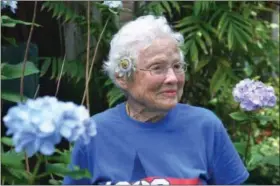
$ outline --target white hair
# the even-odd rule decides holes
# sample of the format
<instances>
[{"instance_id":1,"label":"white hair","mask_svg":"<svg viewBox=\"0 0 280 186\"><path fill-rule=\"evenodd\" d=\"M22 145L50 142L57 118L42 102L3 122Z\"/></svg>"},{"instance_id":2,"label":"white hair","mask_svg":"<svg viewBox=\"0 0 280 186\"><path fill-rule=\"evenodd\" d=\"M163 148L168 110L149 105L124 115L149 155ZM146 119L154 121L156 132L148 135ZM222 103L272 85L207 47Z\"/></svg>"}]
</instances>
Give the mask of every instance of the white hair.
<instances>
[{"instance_id":1,"label":"white hair","mask_svg":"<svg viewBox=\"0 0 280 186\"><path fill-rule=\"evenodd\" d=\"M178 42L178 46L182 45L184 40L182 34L173 31L167 22L166 18L162 16L158 17L151 15L142 16L133 21L127 23L114 35L112 40L110 44L110 50L108 60L104 62L104 67L103 65L104 70L109 76L115 84L118 86L115 80L115 74L119 64L119 60L124 56L128 56L132 58L133 62L137 60L139 51L144 48L148 47L152 42L154 40L158 38L165 37L169 37L173 38ZM180 48L180 54L181 60L184 61L184 56Z\"/></svg>"}]
</instances>

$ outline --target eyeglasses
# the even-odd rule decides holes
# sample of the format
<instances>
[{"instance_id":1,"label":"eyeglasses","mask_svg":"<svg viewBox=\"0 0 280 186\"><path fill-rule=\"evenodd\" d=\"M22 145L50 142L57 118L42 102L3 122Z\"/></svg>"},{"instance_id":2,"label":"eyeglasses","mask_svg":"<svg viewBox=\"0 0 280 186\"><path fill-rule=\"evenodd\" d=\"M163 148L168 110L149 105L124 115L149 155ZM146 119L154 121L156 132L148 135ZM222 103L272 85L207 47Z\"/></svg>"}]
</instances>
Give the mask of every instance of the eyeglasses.
<instances>
[{"instance_id":1,"label":"eyeglasses","mask_svg":"<svg viewBox=\"0 0 280 186\"><path fill-rule=\"evenodd\" d=\"M151 75L166 75L168 71L168 69L171 67L172 68L174 73L177 74L181 74L185 72L187 68L187 65L184 63L175 63L173 64L168 66L164 65L157 64L152 66L150 69L138 69L144 71L149 71Z\"/></svg>"}]
</instances>

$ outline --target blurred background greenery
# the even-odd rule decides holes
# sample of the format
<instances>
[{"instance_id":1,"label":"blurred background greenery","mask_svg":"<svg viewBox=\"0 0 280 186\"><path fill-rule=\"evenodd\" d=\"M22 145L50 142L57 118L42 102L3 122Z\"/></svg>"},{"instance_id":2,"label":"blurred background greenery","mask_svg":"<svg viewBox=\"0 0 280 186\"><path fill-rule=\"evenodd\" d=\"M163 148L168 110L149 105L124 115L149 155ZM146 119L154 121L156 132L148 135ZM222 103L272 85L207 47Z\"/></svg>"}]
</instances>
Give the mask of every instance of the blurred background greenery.
<instances>
[{"instance_id":1,"label":"blurred background greenery","mask_svg":"<svg viewBox=\"0 0 280 186\"><path fill-rule=\"evenodd\" d=\"M108 54L110 41L119 28L128 21L142 15L152 14L165 16L173 28L183 34L185 39L183 50L188 67L182 103L201 106L209 108L219 116L225 125L239 153L250 172L250 177L245 184L280 184L279 149L279 2L275 1L151 1L124 1L122 9L109 8L100 1L89 2L77 1L39 1L35 12L36 16L34 29L28 51L26 71L24 79L23 98L29 98L47 95L57 96L58 99L87 105L92 115L105 110L123 101L124 96L112 83L102 71L101 67ZM3 8L1 19L1 86L1 114L5 115L8 108L20 101L20 76L28 39L30 26L33 15L34 2L20 1L15 14ZM274 87L278 100L277 106L272 109L265 109L258 111L258 119L249 122L239 117L231 117L230 113L239 111L238 104L233 101L232 90L235 84L245 78L258 79ZM28 175L23 170L24 154L17 154L12 150L10 138L4 137L5 129L2 124L2 149L1 153L2 161L2 183L9 184L28 183ZM68 173L65 167L69 161L69 150L67 142L58 147L56 155L49 158L44 166L40 167L41 174L34 181L38 184L61 184L61 177L66 174L85 175L85 172ZM35 156L30 162L31 170L37 160ZM90 78L89 85L85 92L85 83ZM92 64L92 73L88 72Z\"/></svg>"}]
</instances>

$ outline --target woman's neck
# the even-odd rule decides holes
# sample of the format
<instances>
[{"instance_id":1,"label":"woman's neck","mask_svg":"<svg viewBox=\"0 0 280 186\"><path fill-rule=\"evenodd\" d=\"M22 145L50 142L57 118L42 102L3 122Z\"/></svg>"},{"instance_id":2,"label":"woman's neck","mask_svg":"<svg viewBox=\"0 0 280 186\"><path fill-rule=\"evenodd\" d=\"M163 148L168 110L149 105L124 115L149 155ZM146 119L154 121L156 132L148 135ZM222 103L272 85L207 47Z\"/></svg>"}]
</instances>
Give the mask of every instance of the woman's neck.
<instances>
[{"instance_id":1,"label":"woman's neck","mask_svg":"<svg viewBox=\"0 0 280 186\"><path fill-rule=\"evenodd\" d=\"M163 118L167 113L167 112L160 111L156 111L152 109L146 107L142 105L131 100L128 100L126 103L126 111L129 116L136 120L143 122L155 122Z\"/></svg>"}]
</instances>

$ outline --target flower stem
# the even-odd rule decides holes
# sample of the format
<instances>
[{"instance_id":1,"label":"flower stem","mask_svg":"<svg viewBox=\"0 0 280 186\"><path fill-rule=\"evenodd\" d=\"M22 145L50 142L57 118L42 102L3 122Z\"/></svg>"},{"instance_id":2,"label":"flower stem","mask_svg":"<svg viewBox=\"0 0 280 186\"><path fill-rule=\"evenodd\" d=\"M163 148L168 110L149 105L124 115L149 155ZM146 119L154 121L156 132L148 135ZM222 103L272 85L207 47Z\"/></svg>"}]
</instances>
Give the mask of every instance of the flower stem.
<instances>
[{"instance_id":1,"label":"flower stem","mask_svg":"<svg viewBox=\"0 0 280 186\"><path fill-rule=\"evenodd\" d=\"M48 161L46 157L45 160L45 164L48 164ZM52 172L50 175L53 180L54 178Z\"/></svg>"},{"instance_id":2,"label":"flower stem","mask_svg":"<svg viewBox=\"0 0 280 186\"><path fill-rule=\"evenodd\" d=\"M103 37L105 29L106 29L108 22L110 18L111 17L108 17L104 26L100 34L95 48L93 57L91 63L91 64L89 72L88 79L86 79L86 86L84 91L82 100L81 104L83 104L85 100L87 90L88 90L89 83L91 79L91 76L93 67L97 53L101 40L102 36Z\"/></svg>"},{"instance_id":3,"label":"flower stem","mask_svg":"<svg viewBox=\"0 0 280 186\"><path fill-rule=\"evenodd\" d=\"M36 175L36 179L40 179L49 175L49 173L43 173L37 176Z\"/></svg>"},{"instance_id":4,"label":"flower stem","mask_svg":"<svg viewBox=\"0 0 280 186\"><path fill-rule=\"evenodd\" d=\"M244 156L244 162L246 166L246 159L247 161L250 145L251 140L252 128L252 123L251 122L254 122L252 121L250 122L249 122L248 131L247 145L246 146Z\"/></svg>"},{"instance_id":5,"label":"flower stem","mask_svg":"<svg viewBox=\"0 0 280 186\"><path fill-rule=\"evenodd\" d=\"M27 173L30 173L29 161L27 156L25 152L25 156L24 154L25 158L25 162L26 168Z\"/></svg>"},{"instance_id":6,"label":"flower stem","mask_svg":"<svg viewBox=\"0 0 280 186\"><path fill-rule=\"evenodd\" d=\"M22 73L20 81L20 93L21 100L22 102L23 98L24 82L24 80L23 82L24 78L24 74L26 66L26 64L28 56L29 47L31 40L32 35L34 27L35 20L36 16L37 5L37 1L34 2L34 6L32 22L30 30L29 35L26 46L24 58L23 63ZM29 162L27 157L25 153L25 158L26 170L29 174L30 171L29 166Z\"/></svg>"},{"instance_id":7,"label":"flower stem","mask_svg":"<svg viewBox=\"0 0 280 186\"><path fill-rule=\"evenodd\" d=\"M38 156L38 161L37 161L35 166L34 169L33 174L32 172L31 179L30 178L29 183L31 186L34 182L36 178L36 176L38 172L42 161L40 156Z\"/></svg>"},{"instance_id":8,"label":"flower stem","mask_svg":"<svg viewBox=\"0 0 280 186\"><path fill-rule=\"evenodd\" d=\"M36 17L37 3L37 1L35 1L34 4L33 14L31 27L30 30L27 42L23 61L22 73L20 81L20 92L21 102L23 99L24 83L24 74L26 66L26 64L28 56L29 47L31 40L32 35L33 33L34 25Z\"/></svg>"}]
</instances>

